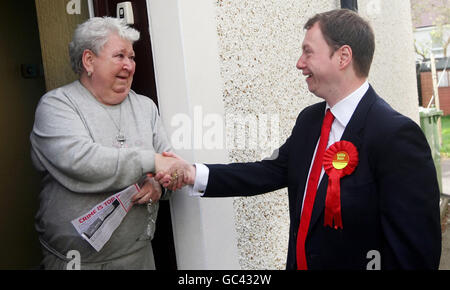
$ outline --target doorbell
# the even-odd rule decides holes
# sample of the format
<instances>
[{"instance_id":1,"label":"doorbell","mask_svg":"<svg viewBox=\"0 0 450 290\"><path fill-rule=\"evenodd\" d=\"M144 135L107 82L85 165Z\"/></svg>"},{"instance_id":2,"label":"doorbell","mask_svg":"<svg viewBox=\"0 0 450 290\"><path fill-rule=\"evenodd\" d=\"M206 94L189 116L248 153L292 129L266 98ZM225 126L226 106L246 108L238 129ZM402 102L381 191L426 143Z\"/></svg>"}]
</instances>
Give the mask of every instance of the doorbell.
<instances>
[{"instance_id":1,"label":"doorbell","mask_svg":"<svg viewBox=\"0 0 450 290\"><path fill-rule=\"evenodd\" d=\"M134 24L134 18L132 5L133 4L129 1L125 2L121 2L117 4L117 18L122 19L123 19L126 24L130 25Z\"/></svg>"}]
</instances>

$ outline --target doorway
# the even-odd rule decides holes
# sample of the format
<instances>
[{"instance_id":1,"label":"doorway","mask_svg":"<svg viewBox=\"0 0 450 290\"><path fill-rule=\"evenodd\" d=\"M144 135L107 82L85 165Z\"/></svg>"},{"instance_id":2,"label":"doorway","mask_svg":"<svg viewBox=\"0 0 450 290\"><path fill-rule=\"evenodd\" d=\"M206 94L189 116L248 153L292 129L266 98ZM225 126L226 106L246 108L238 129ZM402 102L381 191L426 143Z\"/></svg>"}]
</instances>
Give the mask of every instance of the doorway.
<instances>
[{"instance_id":1,"label":"doorway","mask_svg":"<svg viewBox=\"0 0 450 290\"><path fill-rule=\"evenodd\" d=\"M134 17L134 25L131 26L135 28L140 32L140 40L134 44L134 48L136 55L136 70L133 80L132 89L136 92L152 99L158 107L154 67L151 46L146 0L131 0ZM160 202L155 235L152 244L154 254L156 269L161 270L176 270L177 266L172 228L172 224L169 201L164 200ZM116 10L117 4L124 1L118 0L93 0L94 16L107 16L116 17Z\"/></svg>"},{"instance_id":2,"label":"doorway","mask_svg":"<svg viewBox=\"0 0 450 290\"><path fill-rule=\"evenodd\" d=\"M36 12L34 1L2 1L4 14L0 20L0 52L3 57L0 68L0 130L2 137L0 144L1 165L0 170L0 185L1 189L0 202L0 269L36 269L40 263L41 255L36 232L34 228L34 216L37 209L40 180L31 164L29 135L34 121L34 113L39 99L45 92L45 83L41 68L42 63Z\"/></svg>"}]
</instances>

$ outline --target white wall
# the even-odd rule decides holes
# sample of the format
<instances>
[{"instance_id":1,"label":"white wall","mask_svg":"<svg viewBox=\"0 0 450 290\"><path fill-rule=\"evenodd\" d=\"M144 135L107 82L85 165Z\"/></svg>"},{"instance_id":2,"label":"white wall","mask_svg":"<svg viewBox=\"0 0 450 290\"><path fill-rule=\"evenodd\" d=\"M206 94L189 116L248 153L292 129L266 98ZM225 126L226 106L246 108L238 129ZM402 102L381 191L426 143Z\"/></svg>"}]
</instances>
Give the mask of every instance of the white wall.
<instances>
[{"instance_id":1,"label":"white wall","mask_svg":"<svg viewBox=\"0 0 450 290\"><path fill-rule=\"evenodd\" d=\"M217 39L212 2L203 1L147 0L150 24L150 28L160 112L169 136L177 129L171 122L182 114L194 121L194 108L200 105L204 114L212 113L223 114L223 104L221 98L219 67L217 52ZM239 269L234 225L234 213L231 199L204 199L189 197L186 190L180 190L171 199L171 209L178 269ZM222 150L188 149L176 150L185 160L210 163L226 161L226 152Z\"/></svg>"}]
</instances>

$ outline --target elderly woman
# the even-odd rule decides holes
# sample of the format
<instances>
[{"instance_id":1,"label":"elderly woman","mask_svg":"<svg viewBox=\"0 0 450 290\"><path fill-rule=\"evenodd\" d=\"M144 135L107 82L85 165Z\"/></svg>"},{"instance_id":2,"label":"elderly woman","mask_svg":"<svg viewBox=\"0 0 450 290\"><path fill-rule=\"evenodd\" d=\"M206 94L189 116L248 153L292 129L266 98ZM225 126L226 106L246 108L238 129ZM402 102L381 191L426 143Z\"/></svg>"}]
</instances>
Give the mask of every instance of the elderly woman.
<instances>
[{"instance_id":1,"label":"elderly woman","mask_svg":"<svg viewBox=\"0 0 450 290\"><path fill-rule=\"evenodd\" d=\"M154 231L158 200L161 195L161 186L146 174L155 171L155 162L161 162L159 152L170 150L170 145L161 123L156 106L151 100L130 90L135 70L133 43L139 39L139 32L125 25L116 18L91 18L78 27L69 46L70 59L74 71L79 74L79 80L46 93L37 107L34 126L31 133L32 157L36 168L43 173L43 188L40 194L40 207L36 216L36 225L44 256L42 263L45 269L65 269L71 258L66 256L69 251L75 250L80 253L81 269L155 269L151 241ZM137 182L143 182L141 191L133 197L134 205L99 253L78 234L71 222L113 194Z\"/></svg>"}]
</instances>

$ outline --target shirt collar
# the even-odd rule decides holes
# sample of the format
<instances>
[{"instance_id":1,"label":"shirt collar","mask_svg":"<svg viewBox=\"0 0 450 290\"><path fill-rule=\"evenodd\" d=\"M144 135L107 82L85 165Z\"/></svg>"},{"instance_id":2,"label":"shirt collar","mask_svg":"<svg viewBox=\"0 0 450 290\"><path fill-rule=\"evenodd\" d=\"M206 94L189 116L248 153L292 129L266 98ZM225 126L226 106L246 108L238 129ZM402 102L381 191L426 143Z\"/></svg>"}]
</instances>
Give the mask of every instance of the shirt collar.
<instances>
[{"instance_id":1,"label":"shirt collar","mask_svg":"<svg viewBox=\"0 0 450 290\"><path fill-rule=\"evenodd\" d=\"M358 104L369 88L367 79L359 88L343 99L337 103L336 103L331 109L327 102L325 110L330 109L334 116L336 120L340 123L345 127L346 127L352 116Z\"/></svg>"}]
</instances>

